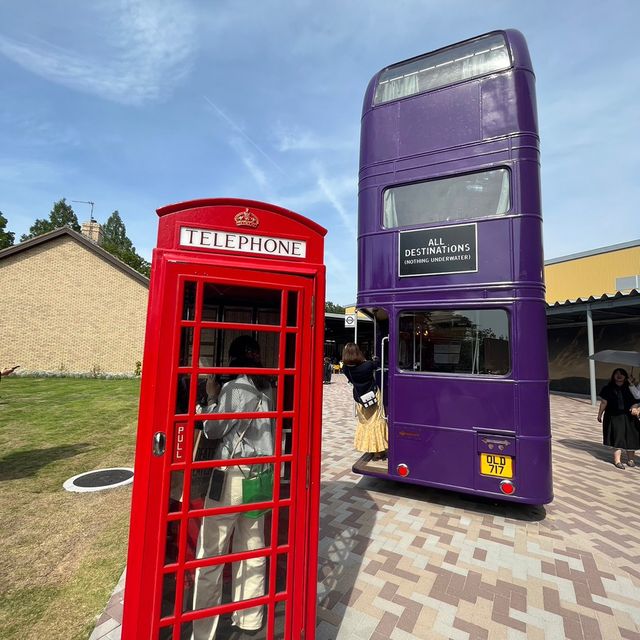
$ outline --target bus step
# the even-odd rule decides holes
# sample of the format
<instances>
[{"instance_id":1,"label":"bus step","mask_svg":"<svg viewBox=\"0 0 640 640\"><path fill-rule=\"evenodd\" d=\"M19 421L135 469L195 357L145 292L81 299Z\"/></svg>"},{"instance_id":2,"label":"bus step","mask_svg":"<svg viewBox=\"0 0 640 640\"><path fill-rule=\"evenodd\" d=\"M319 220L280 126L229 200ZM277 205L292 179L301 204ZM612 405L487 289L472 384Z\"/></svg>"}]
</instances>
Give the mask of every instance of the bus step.
<instances>
[{"instance_id":1,"label":"bus step","mask_svg":"<svg viewBox=\"0 0 640 640\"><path fill-rule=\"evenodd\" d=\"M381 475L385 476L388 475L388 460L372 460L372 453L365 453L356 461L352 468L353 472L366 475Z\"/></svg>"}]
</instances>

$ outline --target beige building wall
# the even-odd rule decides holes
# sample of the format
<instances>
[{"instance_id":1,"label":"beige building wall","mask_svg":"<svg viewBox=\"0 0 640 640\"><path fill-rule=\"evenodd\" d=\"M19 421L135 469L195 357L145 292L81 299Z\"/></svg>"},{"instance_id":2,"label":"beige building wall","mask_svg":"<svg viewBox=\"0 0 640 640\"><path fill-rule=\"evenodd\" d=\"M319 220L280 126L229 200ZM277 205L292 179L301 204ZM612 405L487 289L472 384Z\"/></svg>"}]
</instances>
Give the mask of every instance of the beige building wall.
<instances>
[{"instance_id":1,"label":"beige building wall","mask_svg":"<svg viewBox=\"0 0 640 640\"><path fill-rule=\"evenodd\" d=\"M0 314L1 320L0 367L20 365L23 372L36 371L90 372L135 374L137 362L142 361L148 288L72 238L62 236L8 256L0 262Z\"/></svg>"},{"instance_id":2,"label":"beige building wall","mask_svg":"<svg viewBox=\"0 0 640 640\"><path fill-rule=\"evenodd\" d=\"M616 294L616 278L640 274L640 246L637 246L568 260L552 264L545 265L546 299L547 303L551 304L579 298L600 297L604 294Z\"/></svg>"}]
</instances>

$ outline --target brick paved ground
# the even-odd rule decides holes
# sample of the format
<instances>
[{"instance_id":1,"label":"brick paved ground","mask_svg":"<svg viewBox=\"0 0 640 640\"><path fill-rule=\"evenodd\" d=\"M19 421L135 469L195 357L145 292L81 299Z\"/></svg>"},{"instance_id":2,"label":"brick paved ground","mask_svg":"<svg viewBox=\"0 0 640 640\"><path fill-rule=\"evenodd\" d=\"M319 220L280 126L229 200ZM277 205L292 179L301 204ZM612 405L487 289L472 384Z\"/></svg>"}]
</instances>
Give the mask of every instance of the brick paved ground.
<instances>
[{"instance_id":1,"label":"brick paved ground","mask_svg":"<svg viewBox=\"0 0 640 640\"><path fill-rule=\"evenodd\" d=\"M352 447L354 421L351 395L342 376L334 376L333 384L325 386L318 625L317 640L478 640L550 639L591 640L640 639L640 468L617 470L610 463L610 454L600 444L600 426L595 419L595 411L587 401L555 396L551 400L554 443L554 503L545 507L527 507L482 501L470 497L353 475L350 469L356 455ZM116 591L91 639L119 640L120 591Z\"/></svg>"}]
</instances>

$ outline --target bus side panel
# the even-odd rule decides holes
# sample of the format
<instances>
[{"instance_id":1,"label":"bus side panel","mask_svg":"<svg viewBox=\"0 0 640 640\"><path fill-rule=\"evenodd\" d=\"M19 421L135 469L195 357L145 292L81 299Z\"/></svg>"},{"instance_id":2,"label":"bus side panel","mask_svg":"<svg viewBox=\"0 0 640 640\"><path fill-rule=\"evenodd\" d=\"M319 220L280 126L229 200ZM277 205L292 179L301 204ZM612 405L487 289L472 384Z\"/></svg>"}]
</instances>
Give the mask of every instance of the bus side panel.
<instances>
[{"instance_id":1,"label":"bus side panel","mask_svg":"<svg viewBox=\"0 0 640 640\"><path fill-rule=\"evenodd\" d=\"M502 74L482 83L482 138L489 138L511 132L525 133L529 132L537 135L538 129L535 95L535 78L531 72L520 70ZM513 109L516 104L518 109Z\"/></svg>"},{"instance_id":2,"label":"bus side panel","mask_svg":"<svg viewBox=\"0 0 640 640\"><path fill-rule=\"evenodd\" d=\"M543 255L542 222L541 217L527 216L513 220L513 245L515 268L515 279L521 282L528 282L543 283ZM538 295L542 302L544 299L544 292L541 288Z\"/></svg>"},{"instance_id":3,"label":"bus side panel","mask_svg":"<svg viewBox=\"0 0 640 640\"><path fill-rule=\"evenodd\" d=\"M546 325L545 304L542 300L528 299L520 299L515 305L513 313L515 324L513 328L511 338L512 344L511 349L514 359L513 365L515 378L524 381L542 381L546 384L548 380L548 363L546 337Z\"/></svg>"},{"instance_id":4,"label":"bus side panel","mask_svg":"<svg viewBox=\"0 0 640 640\"><path fill-rule=\"evenodd\" d=\"M512 283L514 279L512 259L512 232L509 224L505 224L504 220L497 219L484 221L477 225L478 272L441 275L416 276L400 278L398 274L398 232L391 232L367 236L359 240L359 288L360 292L384 289L395 289L399 292L407 288L424 288L440 286L455 286L484 285L488 283ZM395 246L390 248L390 242Z\"/></svg>"},{"instance_id":5,"label":"bus side panel","mask_svg":"<svg viewBox=\"0 0 640 640\"><path fill-rule=\"evenodd\" d=\"M391 390L394 401L392 412L395 427L426 424L431 426L453 428L460 430L487 429L502 430L515 432L514 397L514 382L507 380L496 381L483 379L465 380L455 377L447 378L425 375L398 374L394 377Z\"/></svg>"},{"instance_id":6,"label":"bus side panel","mask_svg":"<svg viewBox=\"0 0 640 640\"><path fill-rule=\"evenodd\" d=\"M476 471L475 432L414 424L405 425L395 422L395 427L390 433L390 472L394 474L398 464L405 464L409 469L408 480L456 489L469 491L474 488Z\"/></svg>"},{"instance_id":7,"label":"bus side panel","mask_svg":"<svg viewBox=\"0 0 640 640\"><path fill-rule=\"evenodd\" d=\"M518 383L517 394L519 413L519 435L525 437L544 437L550 440L550 413L548 381L532 381L530 382L522 381Z\"/></svg>"},{"instance_id":8,"label":"bus side panel","mask_svg":"<svg viewBox=\"0 0 640 640\"><path fill-rule=\"evenodd\" d=\"M398 269L397 264L396 252L389 249L389 236L385 234L376 235L358 239L358 251L360 258L358 262L358 285L360 291L381 289L392 287Z\"/></svg>"},{"instance_id":9,"label":"bus side panel","mask_svg":"<svg viewBox=\"0 0 640 640\"><path fill-rule=\"evenodd\" d=\"M532 73L518 70L449 87L445 90L419 94L365 112L362 119L362 125L360 167L366 167L381 162L475 143L497 137L518 133L538 133L537 118L535 107L535 81ZM513 108L514 104L520 105L516 112ZM421 126L416 128L414 122L420 122Z\"/></svg>"},{"instance_id":10,"label":"bus side panel","mask_svg":"<svg viewBox=\"0 0 640 640\"><path fill-rule=\"evenodd\" d=\"M436 91L413 99L409 98L398 102L399 114L398 126L399 136L399 156L404 158L418 154L481 141L480 92L480 81L463 83L446 91ZM459 108L460 103L466 105L464 110ZM420 128L413 125L417 122L421 122Z\"/></svg>"},{"instance_id":11,"label":"bus side panel","mask_svg":"<svg viewBox=\"0 0 640 640\"><path fill-rule=\"evenodd\" d=\"M360 154L360 167L386 161L392 161L398 157L398 104L394 105L386 105L386 108L374 110L365 115L362 120Z\"/></svg>"},{"instance_id":12,"label":"bus side panel","mask_svg":"<svg viewBox=\"0 0 640 640\"><path fill-rule=\"evenodd\" d=\"M511 380L487 380L434 377L429 375L399 374L393 377L392 389L393 405L390 415L389 429L391 462L390 468L393 472L399 464L407 464L410 478L437 486L445 486L463 491L480 491L498 493L500 479L480 477L480 462L479 445L486 434L502 433L500 440L508 439L512 443L508 453L514 457L514 468L517 468L515 440L516 420L515 385Z\"/></svg>"}]
</instances>

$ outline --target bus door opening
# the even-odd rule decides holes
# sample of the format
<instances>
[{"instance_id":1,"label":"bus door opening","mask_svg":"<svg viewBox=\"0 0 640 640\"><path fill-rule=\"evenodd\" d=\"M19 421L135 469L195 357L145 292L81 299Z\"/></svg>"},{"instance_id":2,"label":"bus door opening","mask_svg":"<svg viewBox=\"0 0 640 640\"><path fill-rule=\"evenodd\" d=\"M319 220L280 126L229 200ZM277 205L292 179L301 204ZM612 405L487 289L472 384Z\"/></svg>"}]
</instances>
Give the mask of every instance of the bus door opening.
<instances>
[{"instance_id":1,"label":"bus door opening","mask_svg":"<svg viewBox=\"0 0 640 640\"><path fill-rule=\"evenodd\" d=\"M389 386L389 315L385 309L375 308L358 308L374 320L373 353L365 353L365 357L372 358L377 361L378 367L374 374L377 386L380 392L381 405L375 409L380 411L389 425L389 405L388 398L390 397ZM364 475L387 476L390 451L387 451L387 456L380 460L375 460L372 453L364 452L353 466L353 471ZM356 421L363 418L356 408ZM374 409L369 409L370 414Z\"/></svg>"}]
</instances>

